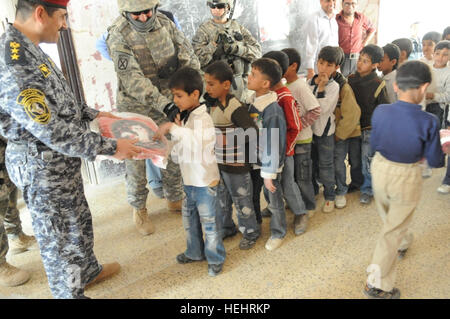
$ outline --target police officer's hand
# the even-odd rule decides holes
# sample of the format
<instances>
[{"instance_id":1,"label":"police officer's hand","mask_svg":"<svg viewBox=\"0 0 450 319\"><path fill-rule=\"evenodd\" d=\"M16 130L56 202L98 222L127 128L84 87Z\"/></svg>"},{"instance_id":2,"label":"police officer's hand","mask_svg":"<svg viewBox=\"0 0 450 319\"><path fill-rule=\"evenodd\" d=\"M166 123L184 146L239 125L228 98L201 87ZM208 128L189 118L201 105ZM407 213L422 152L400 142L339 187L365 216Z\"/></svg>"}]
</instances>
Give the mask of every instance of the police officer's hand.
<instances>
[{"instance_id":1,"label":"police officer's hand","mask_svg":"<svg viewBox=\"0 0 450 319\"><path fill-rule=\"evenodd\" d=\"M177 106L173 103L170 103L166 105L163 111L169 120L169 121L174 122L175 119L177 114L179 113L179 110Z\"/></svg>"},{"instance_id":2,"label":"police officer's hand","mask_svg":"<svg viewBox=\"0 0 450 319\"><path fill-rule=\"evenodd\" d=\"M136 139L132 139L134 140L126 139L119 139L117 140L117 144L116 153L112 156L115 158L120 160L127 159L131 159L138 156L142 154L142 148L134 145L136 143L140 140Z\"/></svg>"}]
</instances>

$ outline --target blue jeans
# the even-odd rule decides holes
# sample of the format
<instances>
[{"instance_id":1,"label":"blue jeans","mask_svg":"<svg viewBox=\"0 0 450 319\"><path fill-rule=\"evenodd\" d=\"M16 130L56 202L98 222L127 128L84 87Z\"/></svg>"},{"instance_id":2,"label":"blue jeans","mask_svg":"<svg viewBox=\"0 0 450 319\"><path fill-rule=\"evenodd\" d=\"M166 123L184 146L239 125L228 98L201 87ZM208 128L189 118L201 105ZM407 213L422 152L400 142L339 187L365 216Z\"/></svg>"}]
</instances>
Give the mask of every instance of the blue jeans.
<instances>
[{"instance_id":1,"label":"blue jeans","mask_svg":"<svg viewBox=\"0 0 450 319\"><path fill-rule=\"evenodd\" d=\"M298 185L295 181L295 167L294 156L286 156L284 165L281 177L281 181L284 197L291 211L296 215L301 215L308 214L301 194Z\"/></svg>"},{"instance_id":2,"label":"blue jeans","mask_svg":"<svg viewBox=\"0 0 450 319\"><path fill-rule=\"evenodd\" d=\"M306 144L297 144L295 148L294 162L295 166L295 180L300 190L301 195L307 210L315 210L316 206L316 203L312 178L312 170L311 147L311 143Z\"/></svg>"},{"instance_id":3,"label":"blue jeans","mask_svg":"<svg viewBox=\"0 0 450 319\"><path fill-rule=\"evenodd\" d=\"M447 157L447 167L446 174L442 183L442 184L449 185L450 185L450 155L448 156Z\"/></svg>"},{"instance_id":4,"label":"blue jeans","mask_svg":"<svg viewBox=\"0 0 450 319\"><path fill-rule=\"evenodd\" d=\"M185 185L184 189L186 196L183 201L182 211L183 223L186 232L187 240L187 248L184 254L189 258L195 260L202 260L205 255L209 264L220 264L224 263L226 254L222 239L219 233L216 221L217 215L217 187L198 187ZM205 240L203 240L203 233L205 236Z\"/></svg>"},{"instance_id":5,"label":"blue jeans","mask_svg":"<svg viewBox=\"0 0 450 319\"><path fill-rule=\"evenodd\" d=\"M256 219L258 224L262 224L262 219L260 203L261 191L264 185L264 181L260 175L261 170L259 169L252 169L250 173L252 181L253 189L253 204L255 212Z\"/></svg>"},{"instance_id":6,"label":"blue jeans","mask_svg":"<svg viewBox=\"0 0 450 319\"><path fill-rule=\"evenodd\" d=\"M315 166L315 169L313 169L313 184L317 179L323 184L324 188L324 196L325 200L330 201L335 201L335 184L334 153L334 134L330 136L322 137L314 135L313 140L312 150L313 166Z\"/></svg>"},{"instance_id":7,"label":"blue jeans","mask_svg":"<svg viewBox=\"0 0 450 319\"><path fill-rule=\"evenodd\" d=\"M220 171L221 179L217 192L219 207L218 214L221 221L219 229L222 235L222 236L233 232L236 228L232 218L232 205L234 204L236 209L239 228L245 238L252 240L256 240L260 234L256 219L253 203L253 190L251 177L249 172L247 173L235 174Z\"/></svg>"},{"instance_id":8,"label":"blue jeans","mask_svg":"<svg viewBox=\"0 0 450 319\"><path fill-rule=\"evenodd\" d=\"M371 130L363 130L361 137L361 150L362 170L364 181L360 189L361 194L365 194L373 196L372 181L370 170L371 163L373 158L374 154L373 150L371 149L370 142Z\"/></svg>"},{"instance_id":9,"label":"blue jeans","mask_svg":"<svg viewBox=\"0 0 450 319\"><path fill-rule=\"evenodd\" d=\"M341 196L347 194L348 187L346 182L347 174L345 160L348 153L348 158L350 166L351 184L359 188L363 183L364 178L363 178L361 166L361 137L354 137L344 140L340 140L337 142L335 142L335 151L334 158L335 164L336 190L336 195Z\"/></svg>"},{"instance_id":10,"label":"blue jeans","mask_svg":"<svg viewBox=\"0 0 450 319\"><path fill-rule=\"evenodd\" d=\"M146 163L146 171L148 183L149 185L152 189L161 188L163 187L162 178L161 172L159 167L155 166L151 160L147 158Z\"/></svg>"},{"instance_id":11,"label":"blue jeans","mask_svg":"<svg viewBox=\"0 0 450 319\"><path fill-rule=\"evenodd\" d=\"M282 187L280 182L281 178L281 173L277 174L277 178L272 181L276 189L275 193L272 193L264 187L264 193L268 201L268 208L272 214L271 217L270 227L271 231L271 237L276 238L284 238L286 234L287 230L286 218L285 207L283 199L283 194Z\"/></svg>"}]
</instances>

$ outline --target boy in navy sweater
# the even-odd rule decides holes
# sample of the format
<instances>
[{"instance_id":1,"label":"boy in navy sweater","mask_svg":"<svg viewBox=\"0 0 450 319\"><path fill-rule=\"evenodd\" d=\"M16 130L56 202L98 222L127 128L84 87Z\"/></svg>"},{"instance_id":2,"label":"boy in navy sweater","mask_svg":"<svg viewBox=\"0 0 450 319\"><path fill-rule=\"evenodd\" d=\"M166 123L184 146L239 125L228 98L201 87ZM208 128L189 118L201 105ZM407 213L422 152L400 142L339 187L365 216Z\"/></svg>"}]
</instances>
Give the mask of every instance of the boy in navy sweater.
<instances>
[{"instance_id":1,"label":"boy in navy sweater","mask_svg":"<svg viewBox=\"0 0 450 319\"><path fill-rule=\"evenodd\" d=\"M398 94L399 101L390 105L381 105L377 107L372 116L371 148L376 152L371 167L374 196L377 209L384 223L382 231L376 246L371 265L367 269L369 274L364 292L369 298L382 299L400 298L400 291L394 287L395 279L395 264L398 256L402 258L412 241L412 235L408 230L414 212L419 202L423 184L420 163L425 157L431 167L442 167L444 163L444 156L441 149L439 134L439 123L435 116L422 111L419 103L423 100L427 88L431 81L431 73L429 68L425 63L418 61L410 61L401 66L398 70L395 84Z\"/></svg>"}]
</instances>

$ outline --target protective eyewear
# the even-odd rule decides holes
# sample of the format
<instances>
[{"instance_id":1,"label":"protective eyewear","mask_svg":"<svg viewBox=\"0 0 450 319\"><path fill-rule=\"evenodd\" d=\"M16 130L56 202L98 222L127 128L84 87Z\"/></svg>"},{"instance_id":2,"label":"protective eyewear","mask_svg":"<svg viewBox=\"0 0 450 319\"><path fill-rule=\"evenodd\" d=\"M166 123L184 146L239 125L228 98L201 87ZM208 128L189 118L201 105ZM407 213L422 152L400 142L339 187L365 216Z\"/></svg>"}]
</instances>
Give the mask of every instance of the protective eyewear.
<instances>
[{"instance_id":1,"label":"protective eyewear","mask_svg":"<svg viewBox=\"0 0 450 319\"><path fill-rule=\"evenodd\" d=\"M142 14L148 15L149 13L152 9L149 9L145 10L137 12L129 12L133 15L140 16Z\"/></svg>"},{"instance_id":2,"label":"protective eyewear","mask_svg":"<svg viewBox=\"0 0 450 319\"><path fill-rule=\"evenodd\" d=\"M211 9L216 9L214 8L220 9L224 9L226 6L226 4L222 3L219 4L209 3L208 4Z\"/></svg>"}]
</instances>

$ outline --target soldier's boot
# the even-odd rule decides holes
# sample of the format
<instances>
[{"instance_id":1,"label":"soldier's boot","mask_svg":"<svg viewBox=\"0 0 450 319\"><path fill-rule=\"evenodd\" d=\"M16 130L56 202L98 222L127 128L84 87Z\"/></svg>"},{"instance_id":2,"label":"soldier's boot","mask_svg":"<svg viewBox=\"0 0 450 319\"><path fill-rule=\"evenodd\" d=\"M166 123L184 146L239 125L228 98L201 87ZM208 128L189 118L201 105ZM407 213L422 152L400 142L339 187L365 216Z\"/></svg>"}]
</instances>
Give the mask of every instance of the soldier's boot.
<instances>
[{"instance_id":1,"label":"soldier's boot","mask_svg":"<svg viewBox=\"0 0 450 319\"><path fill-rule=\"evenodd\" d=\"M136 227L140 234L144 236L146 236L152 234L155 230L155 228L149 217L147 213L147 208L142 208L144 209L133 209L133 218L136 225Z\"/></svg>"},{"instance_id":2,"label":"soldier's boot","mask_svg":"<svg viewBox=\"0 0 450 319\"><path fill-rule=\"evenodd\" d=\"M29 272L25 271L13 266L6 262L1 265L0 266L0 285L6 287L12 287L21 285L25 283L30 279L30 275Z\"/></svg>"},{"instance_id":3,"label":"soldier's boot","mask_svg":"<svg viewBox=\"0 0 450 319\"><path fill-rule=\"evenodd\" d=\"M167 206L169 211L177 212L181 212L182 208L182 200L177 201L173 202L167 200Z\"/></svg>"},{"instance_id":4,"label":"soldier's boot","mask_svg":"<svg viewBox=\"0 0 450 319\"><path fill-rule=\"evenodd\" d=\"M120 269L120 264L116 262L112 262L114 263L103 264L102 266L102 270L99 275L92 280L88 283L86 284L85 289L89 288L93 285L98 283L118 273Z\"/></svg>"},{"instance_id":5,"label":"soldier's boot","mask_svg":"<svg viewBox=\"0 0 450 319\"><path fill-rule=\"evenodd\" d=\"M22 232L19 235L13 238L9 239L9 253L12 255L18 254L24 252L28 250L34 250L38 249L37 241L36 240L34 236L29 236Z\"/></svg>"}]
</instances>

